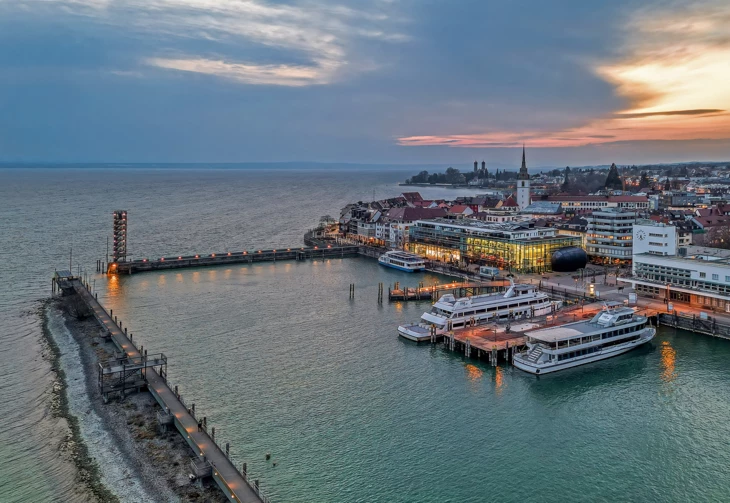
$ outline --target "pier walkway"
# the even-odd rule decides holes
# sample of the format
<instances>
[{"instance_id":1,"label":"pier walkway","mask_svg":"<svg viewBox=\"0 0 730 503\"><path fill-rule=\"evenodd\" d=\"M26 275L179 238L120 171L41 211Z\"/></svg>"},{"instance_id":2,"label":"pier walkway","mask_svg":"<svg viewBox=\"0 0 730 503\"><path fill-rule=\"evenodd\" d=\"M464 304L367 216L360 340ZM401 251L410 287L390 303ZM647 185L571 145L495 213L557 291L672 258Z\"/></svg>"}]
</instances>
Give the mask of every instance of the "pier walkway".
<instances>
[{"instance_id":1,"label":"pier walkway","mask_svg":"<svg viewBox=\"0 0 730 503\"><path fill-rule=\"evenodd\" d=\"M313 259L340 258L359 255L359 250L358 246L338 246L328 245L324 247L306 247L229 252L205 254L167 256L156 259L144 259L120 262L112 262L107 265L107 273L114 274L131 274L136 272L223 265L230 264Z\"/></svg>"},{"instance_id":2,"label":"pier walkway","mask_svg":"<svg viewBox=\"0 0 730 503\"><path fill-rule=\"evenodd\" d=\"M191 411L186 407L179 396L168 385L165 379L150 367L146 372L147 387L163 410L168 410L174 417L173 423L195 453L209 462L212 468L211 475L230 501L242 503L269 503L268 499L263 495L258 487L258 481L251 482L246 475L237 469L227 455L215 442L205 430L199 431L198 422ZM116 346L131 357L140 358L145 357L113 318L87 289L82 282L77 279L72 282L75 290L93 312L96 319L107 330Z\"/></svg>"}]
</instances>

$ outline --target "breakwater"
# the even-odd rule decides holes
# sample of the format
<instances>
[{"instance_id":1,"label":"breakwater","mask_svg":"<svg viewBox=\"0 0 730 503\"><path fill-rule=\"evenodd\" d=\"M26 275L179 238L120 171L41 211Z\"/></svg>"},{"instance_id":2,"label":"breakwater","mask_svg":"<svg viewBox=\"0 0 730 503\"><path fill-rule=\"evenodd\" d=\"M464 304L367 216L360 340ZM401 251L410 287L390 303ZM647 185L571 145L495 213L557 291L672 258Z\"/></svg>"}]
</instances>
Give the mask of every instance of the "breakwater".
<instances>
[{"instance_id":1,"label":"breakwater","mask_svg":"<svg viewBox=\"0 0 730 503\"><path fill-rule=\"evenodd\" d=\"M57 275L54 279L63 295L74 295L78 300L75 310L80 311L86 310L92 314L100 326L119 351L118 357L99 365L99 386L106 400L113 392L124 398L125 393L145 389L151 393L161 408L158 418L161 427L174 427L192 449L191 467L193 474L199 478L212 477L230 502L269 503L260 486L260 481L251 477L247 470L246 462L237 467L232 457L229 442L224 447L218 444L215 437L215 428L208 428L207 418L196 417L195 405L188 406L181 395L178 386L171 387L167 381L167 358L163 355L151 355L142 347L137 347L133 341L133 337L112 312L103 308L86 284L77 278Z\"/></svg>"}]
</instances>

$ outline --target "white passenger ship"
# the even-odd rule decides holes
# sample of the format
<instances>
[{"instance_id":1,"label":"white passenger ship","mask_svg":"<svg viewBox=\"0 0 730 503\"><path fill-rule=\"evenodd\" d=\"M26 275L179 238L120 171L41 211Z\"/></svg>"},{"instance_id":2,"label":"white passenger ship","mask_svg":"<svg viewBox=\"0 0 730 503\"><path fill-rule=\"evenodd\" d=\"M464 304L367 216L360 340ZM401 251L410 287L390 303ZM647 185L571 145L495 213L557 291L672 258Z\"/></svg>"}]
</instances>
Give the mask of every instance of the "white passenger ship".
<instances>
[{"instance_id":1,"label":"white passenger ship","mask_svg":"<svg viewBox=\"0 0 730 503\"><path fill-rule=\"evenodd\" d=\"M403 251L396 250L387 252L379 257L378 261L382 265L408 272L413 272L422 271L426 269L425 259L419 255Z\"/></svg>"},{"instance_id":2,"label":"white passenger ship","mask_svg":"<svg viewBox=\"0 0 730 503\"><path fill-rule=\"evenodd\" d=\"M491 320L506 319L511 316L516 319L550 314L558 310L562 303L558 301L552 301L545 293L539 292L536 286L528 284L514 284L510 278L511 285L507 292L466 297L457 299L451 294L443 295L432 307L431 311L423 313L419 323L398 326L399 335L410 340L419 341L429 340L432 328L437 335L441 335L452 329L462 328L472 323L476 325Z\"/></svg>"},{"instance_id":3,"label":"white passenger ship","mask_svg":"<svg viewBox=\"0 0 730 503\"><path fill-rule=\"evenodd\" d=\"M651 340L656 333L656 329L648 325L648 317L637 315L633 309L617 303L610 303L589 321L580 321L526 333L528 350L514 356L513 363L519 369L535 374L544 374L589 363L625 353Z\"/></svg>"}]
</instances>

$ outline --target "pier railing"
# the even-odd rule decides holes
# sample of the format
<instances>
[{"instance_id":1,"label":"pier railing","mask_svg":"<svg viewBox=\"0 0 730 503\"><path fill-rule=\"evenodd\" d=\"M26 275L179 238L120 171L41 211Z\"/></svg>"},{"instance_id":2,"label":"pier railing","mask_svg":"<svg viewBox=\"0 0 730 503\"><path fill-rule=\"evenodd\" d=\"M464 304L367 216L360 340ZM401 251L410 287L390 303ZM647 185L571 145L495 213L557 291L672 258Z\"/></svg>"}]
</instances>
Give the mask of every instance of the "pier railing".
<instances>
[{"instance_id":1,"label":"pier railing","mask_svg":"<svg viewBox=\"0 0 730 503\"><path fill-rule=\"evenodd\" d=\"M673 313L659 313L657 316L659 324L672 327L723 338L730 339L730 325L718 323L715 317L703 318L674 311Z\"/></svg>"}]
</instances>

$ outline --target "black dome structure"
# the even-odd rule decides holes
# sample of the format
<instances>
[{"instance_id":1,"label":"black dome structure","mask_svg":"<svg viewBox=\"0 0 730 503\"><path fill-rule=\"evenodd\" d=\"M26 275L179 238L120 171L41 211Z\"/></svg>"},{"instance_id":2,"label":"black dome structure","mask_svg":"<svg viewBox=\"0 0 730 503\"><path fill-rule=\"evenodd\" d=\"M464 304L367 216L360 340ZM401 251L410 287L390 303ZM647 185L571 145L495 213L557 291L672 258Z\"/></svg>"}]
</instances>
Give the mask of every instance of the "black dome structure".
<instances>
[{"instance_id":1,"label":"black dome structure","mask_svg":"<svg viewBox=\"0 0 730 503\"><path fill-rule=\"evenodd\" d=\"M553 271L558 272L573 272L586 266L588 259L586 252L581 248L573 246L559 248L553 254L551 258L551 266Z\"/></svg>"}]
</instances>

